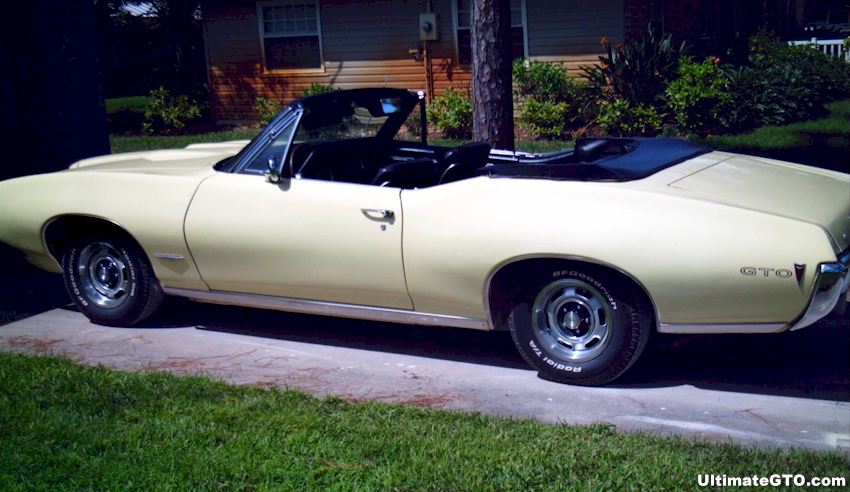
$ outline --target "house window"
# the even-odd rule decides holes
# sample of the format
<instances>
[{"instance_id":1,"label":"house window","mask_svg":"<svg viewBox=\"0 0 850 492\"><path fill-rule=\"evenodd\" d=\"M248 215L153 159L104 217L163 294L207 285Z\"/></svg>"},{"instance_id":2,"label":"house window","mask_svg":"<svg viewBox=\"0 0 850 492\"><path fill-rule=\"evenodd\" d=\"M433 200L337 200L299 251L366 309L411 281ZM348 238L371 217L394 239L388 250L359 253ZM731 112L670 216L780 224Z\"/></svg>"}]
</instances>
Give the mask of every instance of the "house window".
<instances>
[{"instance_id":1,"label":"house window","mask_svg":"<svg viewBox=\"0 0 850 492\"><path fill-rule=\"evenodd\" d=\"M455 16L457 59L460 64L471 65L472 55L471 48L472 0L455 0L454 6ZM526 58L526 29L525 0L511 0L511 39L513 59Z\"/></svg>"},{"instance_id":2,"label":"house window","mask_svg":"<svg viewBox=\"0 0 850 492\"><path fill-rule=\"evenodd\" d=\"M299 1L291 1L261 2L257 4L265 67L267 70L286 69L318 69L323 67L319 11L318 1Z\"/></svg>"}]
</instances>

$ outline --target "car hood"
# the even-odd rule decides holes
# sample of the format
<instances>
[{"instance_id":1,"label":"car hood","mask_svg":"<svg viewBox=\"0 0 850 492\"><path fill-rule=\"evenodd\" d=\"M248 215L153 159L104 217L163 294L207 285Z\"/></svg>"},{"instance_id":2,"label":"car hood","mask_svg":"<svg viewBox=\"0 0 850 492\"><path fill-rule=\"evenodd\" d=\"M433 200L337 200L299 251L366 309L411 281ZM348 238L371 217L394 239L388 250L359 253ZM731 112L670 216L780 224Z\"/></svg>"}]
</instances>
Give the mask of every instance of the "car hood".
<instances>
[{"instance_id":1,"label":"car hood","mask_svg":"<svg viewBox=\"0 0 850 492\"><path fill-rule=\"evenodd\" d=\"M669 186L711 197L715 200L735 206L795 219L818 225L828 232L840 252L847 249L850 244L850 175L828 170L762 158L729 154L728 158L673 183Z\"/></svg>"},{"instance_id":2,"label":"car hood","mask_svg":"<svg viewBox=\"0 0 850 492\"><path fill-rule=\"evenodd\" d=\"M181 149L160 150L113 154L85 159L70 165L71 170L137 173L148 174L177 175L190 175L213 171L212 166L222 160L235 155L250 142L246 140L217 143L193 144Z\"/></svg>"}]
</instances>

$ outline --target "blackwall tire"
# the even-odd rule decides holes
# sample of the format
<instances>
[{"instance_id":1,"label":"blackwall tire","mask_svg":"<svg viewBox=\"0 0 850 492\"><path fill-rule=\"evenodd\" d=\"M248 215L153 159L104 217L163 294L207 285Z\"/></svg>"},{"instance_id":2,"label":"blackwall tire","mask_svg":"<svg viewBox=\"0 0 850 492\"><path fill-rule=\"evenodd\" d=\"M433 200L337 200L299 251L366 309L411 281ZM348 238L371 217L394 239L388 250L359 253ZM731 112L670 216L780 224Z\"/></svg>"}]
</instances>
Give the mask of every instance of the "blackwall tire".
<instances>
[{"instance_id":1,"label":"blackwall tire","mask_svg":"<svg viewBox=\"0 0 850 492\"><path fill-rule=\"evenodd\" d=\"M92 236L77 241L67 248L62 258L63 275L67 291L79 310L95 323L112 326L131 326L149 318L161 306L164 296L161 286L141 248L133 241L126 237Z\"/></svg>"},{"instance_id":2,"label":"blackwall tire","mask_svg":"<svg viewBox=\"0 0 850 492\"><path fill-rule=\"evenodd\" d=\"M615 281L613 276L592 268L549 271L526 287L527 294L514 303L508 319L509 331L523 358L538 371L541 378L563 383L593 386L605 384L619 377L635 363L647 344L651 328L651 315L631 289Z\"/></svg>"}]
</instances>

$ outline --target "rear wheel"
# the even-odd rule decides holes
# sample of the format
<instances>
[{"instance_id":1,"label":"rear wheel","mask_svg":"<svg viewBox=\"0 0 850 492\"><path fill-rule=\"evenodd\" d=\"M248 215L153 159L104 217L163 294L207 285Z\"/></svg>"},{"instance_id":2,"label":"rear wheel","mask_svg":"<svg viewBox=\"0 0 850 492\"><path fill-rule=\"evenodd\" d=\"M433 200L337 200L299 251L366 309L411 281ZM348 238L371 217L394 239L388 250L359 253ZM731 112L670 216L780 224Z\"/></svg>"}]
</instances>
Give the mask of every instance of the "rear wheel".
<instances>
[{"instance_id":1,"label":"rear wheel","mask_svg":"<svg viewBox=\"0 0 850 492\"><path fill-rule=\"evenodd\" d=\"M69 294L81 312L96 323L114 326L130 326L150 317L161 304L164 297L161 286L153 274L153 270L141 249L135 242L126 237L92 236L80 240L72 244L63 255L63 267L65 284Z\"/></svg>"},{"instance_id":2,"label":"rear wheel","mask_svg":"<svg viewBox=\"0 0 850 492\"><path fill-rule=\"evenodd\" d=\"M537 370L542 378L559 382L586 385L600 385L614 380L632 366L646 346L651 328L651 317L635 294L605 272L588 267L583 269L560 270L551 272L526 286L526 294L516 301L508 318L509 328L514 341L525 360Z\"/></svg>"}]
</instances>

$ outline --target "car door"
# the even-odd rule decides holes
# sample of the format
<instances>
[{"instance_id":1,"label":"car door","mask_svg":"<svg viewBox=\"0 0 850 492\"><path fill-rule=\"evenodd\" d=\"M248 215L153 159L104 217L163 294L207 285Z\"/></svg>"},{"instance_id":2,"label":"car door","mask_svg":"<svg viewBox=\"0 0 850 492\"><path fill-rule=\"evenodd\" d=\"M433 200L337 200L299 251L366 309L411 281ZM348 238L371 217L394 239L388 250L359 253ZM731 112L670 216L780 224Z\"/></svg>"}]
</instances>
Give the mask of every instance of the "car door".
<instances>
[{"instance_id":1,"label":"car door","mask_svg":"<svg viewBox=\"0 0 850 492\"><path fill-rule=\"evenodd\" d=\"M399 189L313 179L284 179L275 185L260 175L220 173L202 182L192 202L185 218L185 232L189 248L203 279L212 290L412 310L412 303L406 288L401 252L402 214Z\"/></svg>"}]
</instances>

